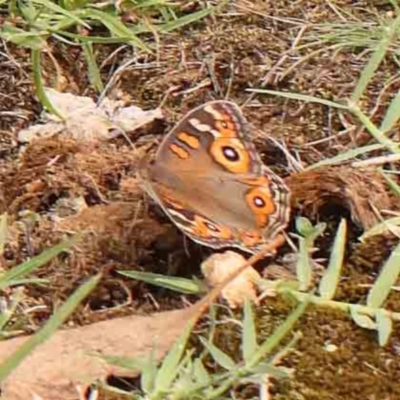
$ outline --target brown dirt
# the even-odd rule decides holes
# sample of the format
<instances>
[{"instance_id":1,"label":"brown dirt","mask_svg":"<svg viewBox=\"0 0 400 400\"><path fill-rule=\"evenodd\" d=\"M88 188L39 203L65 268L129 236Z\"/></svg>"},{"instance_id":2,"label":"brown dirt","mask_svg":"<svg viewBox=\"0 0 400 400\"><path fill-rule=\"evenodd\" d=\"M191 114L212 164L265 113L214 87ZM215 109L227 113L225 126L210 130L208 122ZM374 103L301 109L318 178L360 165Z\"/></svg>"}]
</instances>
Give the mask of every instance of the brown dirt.
<instances>
[{"instance_id":1,"label":"brown dirt","mask_svg":"<svg viewBox=\"0 0 400 400\"><path fill-rule=\"evenodd\" d=\"M294 192L294 217L300 213L317 221L328 221L328 231L318 243L321 255L329 254L333 235L341 217L355 220L350 227L347 259L337 299L355 303L365 301L368 288L398 240L389 236L374 237L361 245L356 235L376 221L368 200L371 180L381 194L378 208L399 209L398 201L390 196L378 173L353 170L347 167L332 167L297 176L288 166L284 155L266 136L280 140L292 154L297 154L305 166L367 143L370 139L352 117L316 104L307 104L271 96L250 96L246 89L256 87L296 92L338 101L349 95L368 56L362 49L324 50L312 57L312 49L290 50L306 21L309 26L299 39L311 42L312 24L340 21L334 7L361 21L370 21L374 12L382 16L387 12L387 5L374 6L368 1L289 1L236 1L225 12L163 37L155 55L139 56L136 64L127 69L111 93L111 97L123 96L144 109L156 108L163 100L166 119L133 133L130 138L141 150L166 133L173 123L193 107L209 100L227 97L241 104L248 102L243 111L254 129L253 138L264 161L285 178ZM49 280L47 286L27 286L20 315L30 308L23 331L35 331L51 313L86 277L102 270L104 275L101 285L75 314L70 324L83 324L137 312L172 309L183 305L181 296L126 279L117 274L118 270L138 269L190 277L198 272L200 263L210 250L186 240L142 193L135 179L137 159L125 140L118 138L106 144L83 146L72 140L53 138L37 141L23 150L16 140L16 132L38 120L41 108L34 95L28 51L9 44L0 50L0 75L8 79L0 79L0 209L11 215L11 238L1 263L8 268L58 242L70 232L85 231L83 239L70 255L55 259L36 274ZM284 364L295 369L295 378L273 386L273 399L400 399L400 326L396 324L389 345L380 349L374 334L356 327L347 315L328 309L312 308L297 328L306 332L296 351L285 358ZM82 51L56 42L51 47L63 73L56 81L53 64L43 56L43 75L49 84L74 93L95 95L89 85ZM388 56L362 100L366 111L374 108L384 83L397 72L398 65ZM259 308L261 333L268 334L289 311L289 303L276 299ZM129 47L107 59L116 47L99 46L95 50L100 63L105 60L102 70L104 82L109 80L113 70L133 55ZM376 122L398 89L393 84L381 98L372 118ZM391 310L400 310L400 295L394 291L386 305ZM83 199L88 207L77 211L75 199ZM347 128L351 123L356 126L346 134L326 140ZM233 343L231 352L237 351L237 342L231 336L221 341ZM329 353L325 349L327 343L338 345L338 351ZM36 222L27 219L26 211L38 214ZM285 247L281 249L278 260L291 250ZM288 230L294 232L293 222Z\"/></svg>"}]
</instances>

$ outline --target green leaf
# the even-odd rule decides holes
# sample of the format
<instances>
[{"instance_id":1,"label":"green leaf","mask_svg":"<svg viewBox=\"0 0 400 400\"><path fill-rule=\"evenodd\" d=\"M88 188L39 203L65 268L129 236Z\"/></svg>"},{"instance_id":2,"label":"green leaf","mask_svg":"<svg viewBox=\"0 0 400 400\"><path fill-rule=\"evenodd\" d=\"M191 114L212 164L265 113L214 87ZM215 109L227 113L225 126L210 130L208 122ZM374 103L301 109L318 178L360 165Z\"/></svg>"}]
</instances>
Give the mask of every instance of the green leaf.
<instances>
[{"instance_id":1,"label":"green leaf","mask_svg":"<svg viewBox=\"0 0 400 400\"><path fill-rule=\"evenodd\" d=\"M259 374L264 377L267 375L271 376L277 379L286 379L291 378L293 374L290 374L286 368L282 367L277 367L272 364L273 363L260 363L250 370L254 374Z\"/></svg>"},{"instance_id":2,"label":"green leaf","mask_svg":"<svg viewBox=\"0 0 400 400\"><path fill-rule=\"evenodd\" d=\"M234 362L232 358L220 349L212 344L211 342L202 337L199 337L201 341L205 348L209 351L215 362L228 371L233 370L238 367L237 366L235 362Z\"/></svg>"},{"instance_id":3,"label":"green leaf","mask_svg":"<svg viewBox=\"0 0 400 400\"><path fill-rule=\"evenodd\" d=\"M391 318L387 311L383 310L378 310L376 314L377 329L378 333L379 345L383 347L387 344L393 329L393 323Z\"/></svg>"},{"instance_id":4,"label":"green leaf","mask_svg":"<svg viewBox=\"0 0 400 400\"><path fill-rule=\"evenodd\" d=\"M0 275L0 290L3 290L8 287L12 285L23 277L39 267L42 266L59 254L69 249L72 245L76 243L76 238L71 238L45 251L29 260L24 262L17 266L7 271Z\"/></svg>"},{"instance_id":5,"label":"green leaf","mask_svg":"<svg viewBox=\"0 0 400 400\"><path fill-rule=\"evenodd\" d=\"M319 292L322 298L327 300L331 300L333 298L340 279L340 275L343 263L346 243L347 224L345 219L342 219L339 225L335 238L330 258L328 267L323 276L320 282L319 287Z\"/></svg>"},{"instance_id":6,"label":"green leaf","mask_svg":"<svg viewBox=\"0 0 400 400\"><path fill-rule=\"evenodd\" d=\"M348 106L331 101L322 99L312 96L295 93L289 92L285 92L263 89L246 89L246 91L255 93L264 94L269 94L286 98L294 100L300 100L300 101L316 103L331 107L337 108L339 109L348 110Z\"/></svg>"},{"instance_id":7,"label":"green leaf","mask_svg":"<svg viewBox=\"0 0 400 400\"><path fill-rule=\"evenodd\" d=\"M307 218L303 217L297 217L295 221L296 227L297 232L303 236L305 237L309 235L313 230L314 228L311 222Z\"/></svg>"},{"instance_id":8,"label":"green leaf","mask_svg":"<svg viewBox=\"0 0 400 400\"><path fill-rule=\"evenodd\" d=\"M375 322L367 315L363 314L359 312L359 307L356 305L351 304L349 308L350 309L350 313L353 320L356 324L362 328L372 330L376 330L377 326Z\"/></svg>"},{"instance_id":9,"label":"green leaf","mask_svg":"<svg viewBox=\"0 0 400 400\"><path fill-rule=\"evenodd\" d=\"M379 129L383 132L387 132L391 130L395 125L399 119L400 117L400 91L399 91L391 102L383 121Z\"/></svg>"},{"instance_id":10,"label":"green leaf","mask_svg":"<svg viewBox=\"0 0 400 400\"><path fill-rule=\"evenodd\" d=\"M146 362L145 360L139 358L129 357L116 356L93 353L92 355L100 358L108 363L108 364L122 368L133 371L137 371L141 372L145 368Z\"/></svg>"},{"instance_id":11,"label":"green leaf","mask_svg":"<svg viewBox=\"0 0 400 400\"><path fill-rule=\"evenodd\" d=\"M255 324L253 312L252 307L250 302L246 297L244 305L243 332L242 335L242 344L243 358L246 363L253 356L256 351L258 346L257 343L257 337Z\"/></svg>"},{"instance_id":12,"label":"green leaf","mask_svg":"<svg viewBox=\"0 0 400 400\"><path fill-rule=\"evenodd\" d=\"M49 319L43 327L35 334L29 338L8 358L0 364L0 381L3 382L12 371L38 346L48 339L65 321L73 312L75 309L94 288L98 283L101 277L100 274L91 278L77 289L67 300Z\"/></svg>"},{"instance_id":13,"label":"green leaf","mask_svg":"<svg viewBox=\"0 0 400 400\"><path fill-rule=\"evenodd\" d=\"M184 278L171 276L167 276L160 274L151 273L136 271L117 271L122 275L138 280L175 291L188 294L197 294L203 291L199 284L195 281Z\"/></svg>"},{"instance_id":14,"label":"green leaf","mask_svg":"<svg viewBox=\"0 0 400 400\"><path fill-rule=\"evenodd\" d=\"M380 308L384 302L387 298L390 292L393 285L395 284L400 272L400 242L392 252L389 258L385 263L378 277L373 286L369 292L367 298L367 306L374 308Z\"/></svg>"}]
</instances>

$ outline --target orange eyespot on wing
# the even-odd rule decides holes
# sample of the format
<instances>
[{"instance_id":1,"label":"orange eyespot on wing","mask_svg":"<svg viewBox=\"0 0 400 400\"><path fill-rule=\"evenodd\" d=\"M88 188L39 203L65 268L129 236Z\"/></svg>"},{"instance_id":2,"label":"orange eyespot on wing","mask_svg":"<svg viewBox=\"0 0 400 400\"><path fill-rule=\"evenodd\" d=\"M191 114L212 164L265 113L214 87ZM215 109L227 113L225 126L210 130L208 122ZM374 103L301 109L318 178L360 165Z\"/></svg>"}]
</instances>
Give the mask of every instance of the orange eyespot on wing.
<instances>
[{"instance_id":1,"label":"orange eyespot on wing","mask_svg":"<svg viewBox=\"0 0 400 400\"><path fill-rule=\"evenodd\" d=\"M250 168L250 157L248 153L242 144L238 141L230 139L218 139L212 143L210 151L214 160L223 167L227 170L233 173L243 174L248 172Z\"/></svg>"},{"instance_id":2,"label":"orange eyespot on wing","mask_svg":"<svg viewBox=\"0 0 400 400\"><path fill-rule=\"evenodd\" d=\"M276 210L273 198L268 186L259 186L247 192L245 196L246 201L248 205L252 211L256 219L258 227L263 227L267 225L269 220L269 216L273 214Z\"/></svg>"},{"instance_id":3,"label":"orange eyespot on wing","mask_svg":"<svg viewBox=\"0 0 400 400\"><path fill-rule=\"evenodd\" d=\"M214 224L206 219L198 215L194 216L194 227L193 229L195 234L200 237L206 239L216 238L224 240L229 240L233 238L232 232L229 228L219 225Z\"/></svg>"},{"instance_id":4,"label":"orange eyespot on wing","mask_svg":"<svg viewBox=\"0 0 400 400\"><path fill-rule=\"evenodd\" d=\"M180 141L184 143L188 146L193 149L198 149L200 146L200 142L198 138L185 132L182 132L178 134L177 137Z\"/></svg>"},{"instance_id":5,"label":"orange eyespot on wing","mask_svg":"<svg viewBox=\"0 0 400 400\"><path fill-rule=\"evenodd\" d=\"M188 159L190 155L189 155L188 151L187 151L177 144L172 143L169 145L169 149L177 156L181 159Z\"/></svg>"}]
</instances>

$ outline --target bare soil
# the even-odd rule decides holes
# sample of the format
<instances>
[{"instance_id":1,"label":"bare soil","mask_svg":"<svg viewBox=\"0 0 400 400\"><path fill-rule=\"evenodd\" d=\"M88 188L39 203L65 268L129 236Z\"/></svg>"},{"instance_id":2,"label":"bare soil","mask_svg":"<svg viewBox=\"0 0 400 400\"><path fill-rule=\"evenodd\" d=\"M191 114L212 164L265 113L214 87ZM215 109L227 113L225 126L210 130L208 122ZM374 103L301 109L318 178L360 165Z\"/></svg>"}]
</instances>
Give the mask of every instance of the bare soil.
<instances>
[{"instance_id":1,"label":"bare soil","mask_svg":"<svg viewBox=\"0 0 400 400\"><path fill-rule=\"evenodd\" d=\"M378 172L359 170L346 166L323 168L308 174L297 174L289 167L284 153L268 137L280 142L306 166L369 142L370 138L351 116L323 106L264 95L252 95L245 89L262 87L312 95L337 101L349 97L370 54L363 48L344 47L339 50L320 45L314 48L294 48L296 42L308 43L312 41L313 24L342 21L338 12L355 21L376 21L377 16L384 17L391 8L385 4L375 5L370 1L333 0L265 1L232 1L224 12L162 37L153 55L135 55L137 62L125 69L109 97L122 98L147 110L162 104L166 118L131 134L130 139L140 151L144 152L163 137L178 119L193 107L213 99L227 98L240 104L253 129L253 138L264 162L285 178L293 193L293 216L289 231L294 232L294 218L300 214L311 218L313 222L328 221L328 232L316 244L320 247L315 257L327 257L334 233L342 216L348 219L350 228L345 267L339 291L335 299L355 303L363 302L383 263L398 242L392 235L379 236L362 243L357 240L362 231L378 222L368 203L372 188L379 193L378 209L398 210L400 203L390 193ZM3 268L8 268L53 245L71 232L85 231L83 238L70 254L53 260L35 274L50 281L44 286L26 286L23 306L17 311L26 323L20 329L27 333L34 332L85 278L100 271L104 274L100 286L75 313L68 325L80 325L124 315L183 307L188 298L124 278L117 271L135 269L189 277L199 274L199 264L211 251L184 238L156 206L141 191L135 178L137 158L125 138L118 138L106 143L83 146L73 140L54 137L23 146L16 141L18 130L38 121L41 108L34 94L29 51L4 43L0 47L0 212L8 211L11 221L11 239L1 261ZM295 370L293 380L274 383L271 389L272 399L343 400L400 399L400 325L396 323L390 341L384 348L379 347L375 333L357 327L347 315L330 309L312 307L296 328L304 333L294 352L285 357L283 364ZM82 51L54 41L50 48L62 71L62 79L55 80L54 64L43 55L43 75L49 85L72 93L97 96L90 86ZM364 109L373 113L373 121L380 121L387 105L399 89L398 84L391 85L382 95L381 88L399 69L392 57L388 56L362 99ZM293 304L283 299L268 299L258 308L260 334L267 336L288 313ZM104 82L108 82L117 67L133 57L133 50L127 47L115 53L117 46L99 46L95 49ZM233 327L217 334L217 343L237 355L238 335ZM394 291L384 307L400 311L400 294ZM252 387L237 389L239 399L257 395ZM280 263L291 250L284 245L275 262ZM87 208L77 213L75 199L85 200ZM337 345L337 351L326 351L329 344ZM28 211L39 216L34 220L26 215ZM336 135L354 124L345 135ZM399 128L392 135L399 136Z\"/></svg>"}]
</instances>

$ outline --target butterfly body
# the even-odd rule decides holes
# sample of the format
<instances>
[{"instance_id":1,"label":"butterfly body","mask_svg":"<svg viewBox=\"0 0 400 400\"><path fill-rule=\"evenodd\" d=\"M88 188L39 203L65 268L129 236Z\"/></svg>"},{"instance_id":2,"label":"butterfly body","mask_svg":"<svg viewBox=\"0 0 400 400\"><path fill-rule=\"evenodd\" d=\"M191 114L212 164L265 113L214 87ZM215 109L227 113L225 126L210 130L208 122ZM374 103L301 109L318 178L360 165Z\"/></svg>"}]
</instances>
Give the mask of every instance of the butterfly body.
<instances>
[{"instance_id":1,"label":"butterfly body","mask_svg":"<svg viewBox=\"0 0 400 400\"><path fill-rule=\"evenodd\" d=\"M216 248L227 247L237 247L250 252L254 252L270 241L286 226L289 216L289 192L283 181L264 165L248 136L246 123L238 106L228 101L212 101L193 110L180 121L164 139L151 163L147 163L140 169L139 174L146 190L159 204L175 224L186 234L197 242Z\"/></svg>"}]
</instances>

